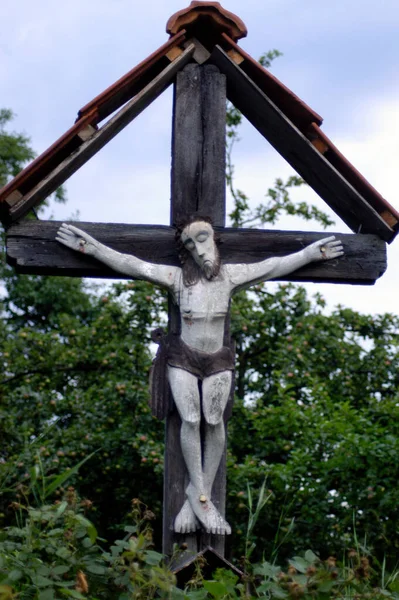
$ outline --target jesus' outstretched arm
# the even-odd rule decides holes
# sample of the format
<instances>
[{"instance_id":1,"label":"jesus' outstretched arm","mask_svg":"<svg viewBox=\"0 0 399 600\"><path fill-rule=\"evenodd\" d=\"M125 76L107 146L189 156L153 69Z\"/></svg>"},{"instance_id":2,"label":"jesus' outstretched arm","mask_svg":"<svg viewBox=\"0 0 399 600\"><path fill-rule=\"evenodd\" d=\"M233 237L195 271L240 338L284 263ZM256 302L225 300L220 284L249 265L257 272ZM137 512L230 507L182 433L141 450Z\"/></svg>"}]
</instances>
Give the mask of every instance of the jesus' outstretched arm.
<instances>
[{"instance_id":1,"label":"jesus' outstretched arm","mask_svg":"<svg viewBox=\"0 0 399 600\"><path fill-rule=\"evenodd\" d=\"M259 282L283 277L310 263L337 258L344 254L343 247L340 240L335 240L335 236L331 236L317 241L311 244L300 251L283 257L272 257L256 263L246 264L231 264L227 265L234 291L248 287Z\"/></svg>"},{"instance_id":2,"label":"jesus' outstretched arm","mask_svg":"<svg viewBox=\"0 0 399 600\"><path fill-rule=\"evenodd\" d=\"M154 264L140 259L133 255L120 253L106 246L82 230L70 224L63 223L57 233L56 240L68 247L72 249L93 257L120 273L127 275L133 278L146 280L166 288L170 289L173 285L178 267Z\"/></svg>"}]
</instances>

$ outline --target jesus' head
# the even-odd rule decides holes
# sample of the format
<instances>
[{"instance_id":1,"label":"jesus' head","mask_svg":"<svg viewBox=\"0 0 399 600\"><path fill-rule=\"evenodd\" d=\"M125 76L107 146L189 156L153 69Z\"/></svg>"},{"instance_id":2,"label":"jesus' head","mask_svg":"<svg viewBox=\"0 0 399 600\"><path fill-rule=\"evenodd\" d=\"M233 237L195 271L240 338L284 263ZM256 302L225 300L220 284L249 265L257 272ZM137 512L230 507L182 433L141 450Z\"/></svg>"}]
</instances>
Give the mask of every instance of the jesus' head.
<instances>
[{"instance_id":1,"label":"jesus' head","mask_svg":"<svg viewBox=\"0 0 399 600\"><path fill-rule=\"evenodd\" d=\"M179 256L183 266L183 276L185 285L194 285L203 275L209 281L217 275L220 269L220 259L218 250L215 239L215 233L209 218L196 215L193 215L178 225L176 232L176 237L179 248Z\"/></svg>"}]
</instances>

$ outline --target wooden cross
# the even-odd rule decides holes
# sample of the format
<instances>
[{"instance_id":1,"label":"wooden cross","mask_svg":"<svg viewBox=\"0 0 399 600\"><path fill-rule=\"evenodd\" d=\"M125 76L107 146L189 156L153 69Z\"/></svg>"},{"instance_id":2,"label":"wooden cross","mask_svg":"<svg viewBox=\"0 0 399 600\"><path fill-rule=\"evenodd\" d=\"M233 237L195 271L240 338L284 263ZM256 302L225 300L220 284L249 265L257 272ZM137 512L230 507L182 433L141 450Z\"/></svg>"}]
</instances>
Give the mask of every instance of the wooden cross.
<instances>
[{"instance_id":1,"label":"wooden cross","mask_svg":"<svg viewBox=\"0 0 399 600\"><path fill-rule=\"evenodd\" d=\"M308 182L351 227L363 234L338 234L345 248L345 256L337 260L309 265L289 276L288 281L304 281L367 284L373 283L386 269L386 242L393 239L399 216L387 203L379 205L377 196L372 201L364 199L371 187L354 186L357 172L335 166L324 155L327 146L316 121L306 137L300 128L304 114L303 105L296 116L287 109L284 114L262 90L262 80L253 64L229 36L241 37L243 23L236 17L235 25L238 33L231 30L232 17L215 2L193 2L189 10L178 13L168 22L172 40L138 68L139 75L128 74L129 87L122 80L82 110L76 125L42 158L0 193L3 220L7 226L7 257L20 273L121 278L119 274L88 257L73 252L54 241L59 222L18 221L26 212L55 189L126 125L173 81L174 85L171 190L171 226L154 226L82 223L76 224L101 242L121 252L133 254L150 262L179 265L173 225L191 212L209 216L220 235L220 253L223 262L251 263L271 256L280 256L294 252L323 237L325 233L290 232L225 228L225 118L227 96L236 105ZM174 542L187 544L188 550L195 553L210 546L224 555L224 537L204 533L182 536L173 532L173 520L184 501L187 475L179 444L180 416L173 410L167 415L164 490L163 549L170 556ZM223 515L225 511L226 470L224 458L221 462L212 495L213 501ZM178 309L170 302L169 329L178 333L179 321ZM97 122L123 103L123 108L98 130ZM213 19L213 35L197 18L199 14ZM231 401L224 419L230 415ZM159 404L169 401L163 397ZM226 322L226 341L229 336Z\"/></svg>"}]
</instances>

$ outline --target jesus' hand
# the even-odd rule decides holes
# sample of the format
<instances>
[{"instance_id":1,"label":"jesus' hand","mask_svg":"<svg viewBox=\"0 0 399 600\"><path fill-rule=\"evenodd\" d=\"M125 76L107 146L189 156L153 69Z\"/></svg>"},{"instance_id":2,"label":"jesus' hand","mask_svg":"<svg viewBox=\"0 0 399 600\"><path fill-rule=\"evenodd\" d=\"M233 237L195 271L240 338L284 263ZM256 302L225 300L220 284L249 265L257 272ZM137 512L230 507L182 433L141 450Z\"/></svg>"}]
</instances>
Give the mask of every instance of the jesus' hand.
<instances>
[{"instance_id":1,"label":"jesus' hand","mask_svg":"<svg viewBox=\"0 0 399 600\"><path fill-rule=\"evenodd\" d=\"M72 225L63 223L57 233L56 240L68 247L74 250L79 251L85 254L94 255L95 249L99 246L99 242L82 230Z\"/></svg>"},{"instance_id":2,"label":"jesus' hand","mask_svg":"<svg viewBox=\"0 0 399 600\"><path fill-rule=\"evenodd\" d=\"M310 262L333 259L343 255L344 253L342 243L340 240L335 240L335 236L331 236L317 241L311 244L304 249L306 255Z\"/></svg>"}]
</instances>

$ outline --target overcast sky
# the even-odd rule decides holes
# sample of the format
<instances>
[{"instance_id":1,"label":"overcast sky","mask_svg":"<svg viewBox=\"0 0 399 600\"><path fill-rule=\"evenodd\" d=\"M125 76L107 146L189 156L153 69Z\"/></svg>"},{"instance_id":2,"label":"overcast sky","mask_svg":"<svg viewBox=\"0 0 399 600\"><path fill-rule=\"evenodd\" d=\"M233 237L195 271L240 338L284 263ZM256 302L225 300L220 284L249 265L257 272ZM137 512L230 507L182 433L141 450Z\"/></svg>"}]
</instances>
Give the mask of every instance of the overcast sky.
<instances>
[{"instance_id":1,"label":"overcast sky","mask_svg":"<svg viewBox=\"0 0 399 600\"><path fill-rule=\"evenodd\" d=\"M239 16L248 27L248 36L238 43L256 59L268 49L278 48L284 55L273 63L273 73L324 118L323 130L354 165L395 208L399 209L396 185L399 155L399 0L337 0L330 2L311 0L225 0L222 5ZM71 0L67 2L15 0L3 1L0 7L0 73L1 107L11 108L16 114L13 129L28 134L36 151L41 153L72 125L80 108L166 41L165 25L170 15L188 5L177 0L136 2L132 0ZM81 220L94 221L168 224L171 111L170 89L67 182L68 205L52 207L55 219L67 219L79 211ZM276 177L287 177L293 171L247 122L243 127L235 155L237 185L250 195L254 205L258 204ZM399 301L399 241L388 247L388 271L374 287L337 286L309 284L309 291L322 291L331 305L341 303L363 312L396 312ZM277 229L321 229L295 220L284 219ZM324 204L312 191L303 189L297 192L297 199ZM334 231L349 231L337 218Z\"/></svg>"}]
</instances>

